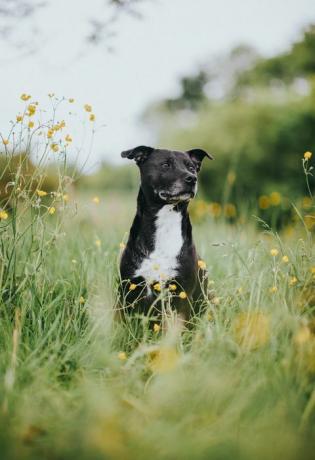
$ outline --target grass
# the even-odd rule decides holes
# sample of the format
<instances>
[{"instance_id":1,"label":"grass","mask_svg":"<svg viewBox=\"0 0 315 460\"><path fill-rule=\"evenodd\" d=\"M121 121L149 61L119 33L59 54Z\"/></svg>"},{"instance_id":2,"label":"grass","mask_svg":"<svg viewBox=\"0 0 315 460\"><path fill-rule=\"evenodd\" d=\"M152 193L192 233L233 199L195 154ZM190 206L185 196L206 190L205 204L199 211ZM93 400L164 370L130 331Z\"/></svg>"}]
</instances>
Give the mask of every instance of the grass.
<instances>
[{"instance_id":1,"label":"grass","mask_svg":"<svg viewBox=\"0 0 315 460\"><path fill-rule=\"evenodd\" d=\"M135 208L135 196L100 196L100 203L84 195L71 197L68 203L56 198L56 212L51 216L45 207L45 199L32 198L6 219L0 221L0 446L2 459L145 459L149 458L246 459L312 459L314 448L315 394L314 387L315 365L314 305L314 250L311 233L301 225L280 236L257 226L254 218L248 215L246 223L229 225L220 220L206 219L193 228L200 255L207 264L214 296L204 317L197 319L197 327L181 334L172 326L166 333L149 331L145 318L123 324L114 321L112 311L114 305L120 242L125 239ZM277 249L277 255L271 256L270 249Z\"/></svg>"}]
</instances>

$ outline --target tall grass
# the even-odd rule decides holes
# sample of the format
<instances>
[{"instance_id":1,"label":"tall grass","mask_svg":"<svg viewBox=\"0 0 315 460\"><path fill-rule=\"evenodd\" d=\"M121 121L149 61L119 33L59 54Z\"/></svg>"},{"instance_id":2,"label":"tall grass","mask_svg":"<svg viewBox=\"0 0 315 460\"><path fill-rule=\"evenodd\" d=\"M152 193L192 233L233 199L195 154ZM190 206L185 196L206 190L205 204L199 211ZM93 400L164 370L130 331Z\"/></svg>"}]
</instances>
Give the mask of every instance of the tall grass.
<instances>
[{"instance_id":1,"label":"tall grass","mask_svg":"<svg viewBox=\"0 0 315 460\"><path fill-rule=\"evenodd\" d=\"M2 459L135 458L262 459L271 458L302 459L313 458L315 409L315 323L313 318L315 302L315 262L312 235L302 220L280 235L248 216L231 224L209 216L193 226L200 257L207 263L212 294L206 314L196 320L196 328L179 332L175 324L166 331L149 329L145 318L120 324L113 319L119 255L134 212L136 196L119 194L96 197L68 192L61 167L57 190L39 197L40 184L33 190L24 186L24 197L16 197L21 193L18 181L13 178L10 196L11 210L2 215L0 223L0 446ZM41 177L42 169L35 172Z\"/></svg>"}]
</instances>

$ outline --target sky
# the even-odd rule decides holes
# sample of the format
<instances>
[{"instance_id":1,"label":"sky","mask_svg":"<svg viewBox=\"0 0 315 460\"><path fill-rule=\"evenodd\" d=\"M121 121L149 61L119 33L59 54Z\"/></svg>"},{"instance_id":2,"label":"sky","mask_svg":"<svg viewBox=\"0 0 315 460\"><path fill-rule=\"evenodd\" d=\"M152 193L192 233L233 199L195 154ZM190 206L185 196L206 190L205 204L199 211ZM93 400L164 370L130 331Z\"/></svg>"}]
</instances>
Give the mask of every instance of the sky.
<instances>
[{"instance_id":1,"label":"sky","mask_svg":"<svg viewBox=\"0 0 315 460\"><path fill-rule=\"evenodd\" d=\"M138 145L155 143L154 135L140 120L141 115L148 105L162 98L175 96L179 89L178 82L180 77L197 71L198 67L225 53L238 44L251 44L262 54L270 56L286 49L299 35L304 26L315 20L315 0L146 0L140 6L142 20L124 14L113 27L114 37L108 37L103 44L96 46L87 45L85 38L89 31L89 19L109 18L111 13L104 0L54 0L49 6L38 11L31 23L17 25L16 40L36 45L33 53L25 53L0 40L0 131L5 138L10 122L21 109L20 93L30 93L43 109L49 110L50 102L47 94L52 92L61 97L72 97L76 100L70 110L75 114L70 125L75 144L81 145L80 162L87 160L86 171L92 170L104 159L116 163L120 161L120 151ZM82 140L87 133L80 120L86 118L82 108L85 103L91 104L96 117L96 130L91 151L87 159L90 144L84 144ZM66 104L60 113L60 118L66 118L70 107ZM72 157L77 154L73 145Z\"/></svg>"}]
</instances>

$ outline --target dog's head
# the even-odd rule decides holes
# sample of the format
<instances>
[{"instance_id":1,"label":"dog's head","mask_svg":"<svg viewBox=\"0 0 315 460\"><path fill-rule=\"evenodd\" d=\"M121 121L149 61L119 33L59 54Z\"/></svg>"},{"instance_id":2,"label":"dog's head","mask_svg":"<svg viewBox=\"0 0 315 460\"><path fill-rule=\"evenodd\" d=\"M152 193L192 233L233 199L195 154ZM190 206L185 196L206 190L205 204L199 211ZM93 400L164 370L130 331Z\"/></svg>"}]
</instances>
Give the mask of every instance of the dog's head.
<instances>
[{"instance_id":1,"label":"dog's head","mask_svg":"<svg viewBox=\"0 0 315 460\"><path fill-rule=\"evenodd\" d=\"M204 158L213 159L213 157L202 149L193 149L186 151L175 151L163 149L155 149L151 147L142 146L122 152L121 157L135 160L140 169L141 177L141 186L144 193L149 198L159 202L172 203L183 201L188 201L195 196L197 189L197 176Z\"/></svg>"},{"instance_id":2,"label":"dog's head","mask_svg":"<svg viewBox=\"0 0 315 460\"><path fill-rule=\"evenodd\" d=\"M197 189L197 176L201 166L202 160L206 157L212 161L213 157L203 150L199 149L193 149L182 152L172 150L156 149L142 145L133 149L122 152L121 156L135 161L140 168L141 178L141 186L144 194L155 201L170 203L175 203L181 201L188 201L195 196Z\"/></svg>"}]
</instances>

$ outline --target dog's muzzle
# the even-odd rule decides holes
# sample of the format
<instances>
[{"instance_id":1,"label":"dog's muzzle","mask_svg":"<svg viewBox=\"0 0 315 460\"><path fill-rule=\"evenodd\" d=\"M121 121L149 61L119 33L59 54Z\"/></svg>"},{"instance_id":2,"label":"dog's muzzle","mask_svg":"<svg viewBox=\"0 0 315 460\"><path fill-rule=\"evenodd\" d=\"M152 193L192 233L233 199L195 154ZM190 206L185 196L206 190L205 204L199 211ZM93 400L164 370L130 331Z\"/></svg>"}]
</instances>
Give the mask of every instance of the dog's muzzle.
<instances>
[{"instance_id":1,"label":"dog's muzzle","mask_svg":"<svg viewBox=\"0 0 315 460\"><path fill-rule=\"evenodd\" d=\"M160 198L164 201L169 203L173 203L185 201L189 201L190 199L194 198L195 194L195 192L194 191L184 192L173 194L169 192L165 191L160 191L158 194Z\"/></svg>"}]
</instances>

